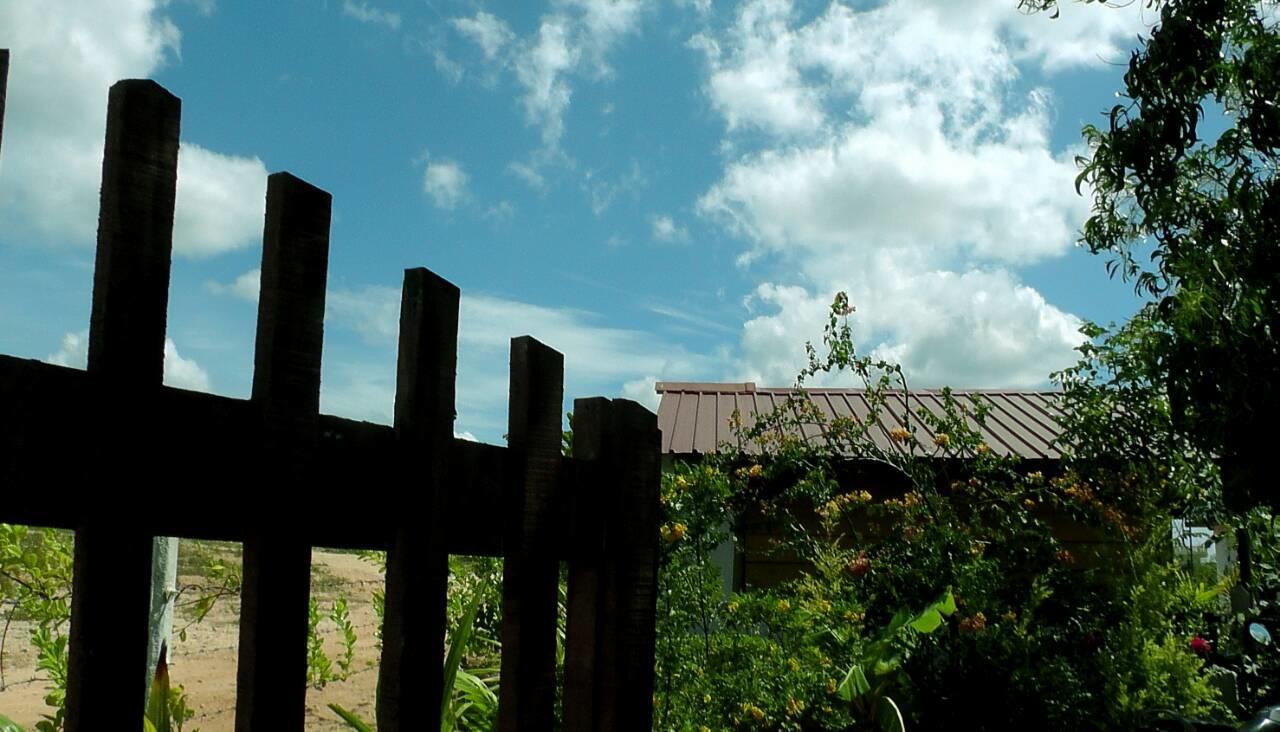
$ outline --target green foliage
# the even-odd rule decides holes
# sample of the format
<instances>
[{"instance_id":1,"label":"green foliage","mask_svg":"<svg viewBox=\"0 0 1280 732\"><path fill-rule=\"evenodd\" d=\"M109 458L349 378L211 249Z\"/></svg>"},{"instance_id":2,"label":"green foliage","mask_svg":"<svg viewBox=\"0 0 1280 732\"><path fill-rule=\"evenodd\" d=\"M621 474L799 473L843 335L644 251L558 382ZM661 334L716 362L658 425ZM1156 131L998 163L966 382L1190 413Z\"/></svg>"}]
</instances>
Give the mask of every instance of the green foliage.
<instances>
[{"instance_id":1,"label":"green foliage","mask_svg":"<svg viewBox=\"0 0 1280 732\"><path fill-rule=\"evenodd\" d=\"M938 410L913 395L900 368L857 354L847 318L853 309L842 295L833 304L822 351L809 346L809 365L797 380L851 378L865 389L870 415L832 420L799 393L749 425L734 415L734 439L697 464L676 465L663 479L662 569L658 600L656 727L664 729L848 729L852 725L880 727L991 729L1132 729L1143 704L1157 700L1182 712L1224 714L1199 658L1187 646L1192 634L1219 628L1222 586L1205 587L1170 562L1169 506L1189 506L1215 494L1196 481L1213 473L1197 452L1171 462L1166 452L1186 445L1172 440L1142 445L1140 420L1155 417L1171 422L1158 390L1141 384L1118 397L1105 375L1118 373L1128 389L1132 355L1121 342L1104 342L1085 352L1063 396L1070 436L1081 441L1061 474L1046 475L998 455L982 442L980 429L989 405L942 391ZM747 588L725 600L712 555L722 540L747 525L771 527L779 539L774 551L802 567L795 578L769 588ZM1093 553L1060 542L1055 527L1066 523L1094 532L1100 541ZM1113 450L1104 435L1114 429L1139 430L1119 437ZM885 441L878 432L881 421L897 425Z\"/></svg>"},{"instance_id":2,"label":"green foliage","mask_svg":"<svg viewBox=\"0 0 1280 732\"><path fill-rule=\"evenodd\" d=\"M1077 187L1092 194L1094 208L1081 237L1092 252L1110 255L1109 271L1130 280L1150 302L1139 315L1153 326L1143 330L1144 350L1158 356L1148 363L1150 380L1165 387L1178 431L1199 448L1219 457L1227 471L1227 498L1239 510L1261 502L1277 507L1280 495L1266 487L1265 430L1280 401L1280 282L1271 274L1280 269L1280 254L1275 245L1280 223L1280 186L1276 179L1280 148L1280 28L1275 0L1185 0L1157 3L1159 22L1129 60L1122 99L1109 113L1106 124L1083 129L1090 154L1081 157ZM1033 10L1053 5L1053 0L1022 0Z\"/></svg>"},{"instance_id":3,"label":"green foliage","mask_svg":"<svg viewBox=\"0 0 1280 732\"><path fill-rule=\"evenodd\" d=\"M462 616L450 633L450 641L444 667L444 693L440 703L441 732L452 732L459 730L489 730L495 725L497 712L496 675L489 671L484 679L464 669L462 665L469 644L476 629L476 622L486 601L486 593L482 590L473 592L463 603ZM349 728L358 732L374 732L374 727L351 711L332 703L328 706Z\"/></svg>"},{"instance_id":4,"label":"green foliage","mask_svg":"<svg viewBox=\"0 0 1280 732\"><path fill-rule=\"evenodd\" d=\"M70 617L70 592L73 562L73 544L70 532L0 523L0 607L7 606L6 618L0 634L0 687L4 680L3 654L12 620L21 619L33 623L29 640L37 652L37 668L48 675L50 686L44 702L52 709L36 726L37 732L55 732L63 727L67 669L67 628Z\"/></svg>"},{"instance_id":5,"label":"green foliage","mask_svg":"<svg viewBox=\"0 0 1280 732\"><path fill-rule=\"evenodd\" d=\"M318 629L323 618L318 601L314 598L310 598L308 605L307 676L307 684L318 689L324 687L329 681L334 680L336 676L333 671L332 662L325 651L323 639Z\"/></svg>"}]
</instances>

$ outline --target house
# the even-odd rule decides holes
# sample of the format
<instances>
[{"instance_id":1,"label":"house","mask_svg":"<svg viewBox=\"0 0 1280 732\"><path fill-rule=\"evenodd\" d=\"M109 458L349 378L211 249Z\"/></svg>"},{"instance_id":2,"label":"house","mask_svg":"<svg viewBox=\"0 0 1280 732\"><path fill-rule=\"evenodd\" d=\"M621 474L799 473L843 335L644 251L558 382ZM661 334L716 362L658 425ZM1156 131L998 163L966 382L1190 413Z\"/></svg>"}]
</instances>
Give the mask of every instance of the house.
<instances>
[{"instance_id":1,"label":"house","mask_svg":"<svg viewBox=\"0 0 1280 732\"><path fill-rule=\"evenodd\" d=\"M756 415L769 413L797 392L794 388L757 387L754 383L706 383L658 382L655 387L661 398L658 413L664 468L676 461L695 461L736 439L729 420L736 410L743 424L752 425ZM1051 391L997 389L993 390L951 390L954 397L964 406L972 395L980 398L991 407L982 425L974 425L994 454L1019 458L1026 472L1039 471L1049 477L1061 472L1061 454L1055 443L1062 430L1057 418L1059 393ZM725 592L748 586L767 586L794 576L805 565L793 558L772 550L776 533L759 517L746 516L738 528L739 546L724 545L717 550L716 562L721 568ZM944 410L941 390L892 391L878 417L879 429L869 433L877 445L887 450L903 449L890 437L892 429L906 427L901 417L923 408L940 415ZM864 389L806 388L807 397L830 419L841 417L867 418L871 409ZM873 485L889 493L909 490L906 478L887 465L851 460L841 483ZM1050 521L1058 540L1087 556L1116 541L1093 530L1065 521ZM934 434L919 419L910 422L922 445L933 445ZM823 440L818 428L805 426L805 440Z\"/></svg>"}]
</instances>

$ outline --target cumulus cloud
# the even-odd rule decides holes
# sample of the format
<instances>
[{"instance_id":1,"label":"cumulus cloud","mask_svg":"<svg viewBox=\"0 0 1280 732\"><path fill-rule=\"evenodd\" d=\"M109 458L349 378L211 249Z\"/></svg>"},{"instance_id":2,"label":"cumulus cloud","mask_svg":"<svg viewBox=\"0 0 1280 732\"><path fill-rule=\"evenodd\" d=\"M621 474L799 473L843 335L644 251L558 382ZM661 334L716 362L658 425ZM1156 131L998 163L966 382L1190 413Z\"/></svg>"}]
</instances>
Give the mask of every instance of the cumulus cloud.
<instances>
[{"instance_id":1,"label":"cumulus cloud","mask_svg":"<svg viewBox=\"0 0 1280 732\"><path fill-rule=\"evenodd\" d=\"M423 190L432 200L436 207L449 210L454 209L467 198L469 177L457 162L450 160L439 160L427 163L423 179Z\"/></svg>"},{"instance_id":2,"label":"cumulus cloud","mask_svg":"<svg viewBox=\"0 0 1280 732\"><path fill-rule=\"evenodd\" d=\"M211 392L209 374L193 359L183 357L178 351L172 339L166 338L164 350L163 384L170 386L194 391ZM87 362L88 330L64 334L60 350L46 357L45 362L61 366L84 369Z\"/></svg>"},{"instance_id":3,"label":"cumulus cloud","mask_svg":"<svg viewBox=\"0 0 1280 732\"><path fill-rule=\"evenodd\" d=\"M688 233L687 229L676 224L670 215L656 215L651 218L652 235L655 240L666 242L684 241L688 239Z\"/></svg>"},{"instance_id":4,"label":"cumulus cloud","mask_svg":"<svg viewBox=\"0 0 1280 732\"><path fill-rule=\"evenodd\" d=\"M476 44L491 67L510 70L521 89L520 101L527 123L540 129L544 153L534 161L540 165L557 160L565 128L565 117L571 102L575 77L597 80L610 77L614 72L608 60L610 52L627 36L637 33L644 15L654 6L650 0L555 0L552 11L542 16L535 31L524 37L517 36L503 19L482 10L471 16L452 18L451 25L458 34ZM531 165L521 164L529 172L541 177ZM524 175L525 180L534 180L533 176Z\"/></svg>"},{"instance_id":5,"label":"cumulus cloud","mask_svg":"<svg viewBox=\"0 0 1280 732\"><path fill-rule=\"evenodd\" d=\"M1073 8L1059 20L1021 14L998 0L962 4L893 0L872 6L832 3L816 16L801 16L787 0L755 0L741 6L729 26L700 34L689 41L707 60L703 93L726 125L724 174L697 201L698 212L737 235L744 243L740 264L774 268L750 299L758 313L743 326L742 369L760 380L790 382L804 354L794 346L797 333L817 341L834 291L847 288L859 309L855 318L861 347L901 361L909 374L926 385L950 381L967 386L1024 386L1045 382L1048 372L1073 361L1077 322L1020 280L1015 268L1065 254L1088 210L1086 200L1075 195L1072 151L1052 149L1049 140L1051 98L1045 89L1026 90L1021 70L1034 65L1049 73L1116 57L1146 25L1141 9Z\"/></svg>"},{"instance_id":6,"label":"cumulus cloud","mask_svg":"<svg viewBox=\"0 0 1280 732\"><path fill-rule=\"evenodd\" d=\"M401 16L397 12L382 10L367 3L354 0L343 0L343 14L364 23L369 24L381 25L391 30L398 30L401 24Z\"/></svg>"},{"instance_id":7,"label":"cumulus cloud","mask_svg":"<svg viewBox=\"0 0 1280 732\"><path fill-rule=\"evenodd\" d=\"M121 3L88 3L77 0L52 0L40 3L0 3L0 46L12 49L5 127L3 173L0 177L0 230L28 241L56 245L90 246L95 239L108 88L119 79L151 76L179 51L181 33L161 12L166 3L156 0L131 0ZM206 256L250 245L261 232L266 169L257 158L224 155L184 141L179 160L178 208L175 214L175 253L188 256Z\"/></svg>"},{"instance_id":8,"label":"cumulus cloud","mask_svg":"<svg viewBox=\"0 0 1280 732\"><path fill-rule=\"evenodd\" d=\"M259 297L261 273L259 268L255 268L238 276L231 282L227 284L211 281L207 283L207 289L215 295L230 295L246 301L257 303Z\"/></svg>"},{"instance_id":9,"label":"cumulus cloud","mask_svg":"<svg viewBox=\"0 0 1280 732\"><path fill-rule=\"evenodd\" d=\"M476 43L480 48L486 60L496 60L516 36L503 20L487 12L479 11L474 16L454 18L451 22L460 34Z\"/></svg>"}]
</instances>

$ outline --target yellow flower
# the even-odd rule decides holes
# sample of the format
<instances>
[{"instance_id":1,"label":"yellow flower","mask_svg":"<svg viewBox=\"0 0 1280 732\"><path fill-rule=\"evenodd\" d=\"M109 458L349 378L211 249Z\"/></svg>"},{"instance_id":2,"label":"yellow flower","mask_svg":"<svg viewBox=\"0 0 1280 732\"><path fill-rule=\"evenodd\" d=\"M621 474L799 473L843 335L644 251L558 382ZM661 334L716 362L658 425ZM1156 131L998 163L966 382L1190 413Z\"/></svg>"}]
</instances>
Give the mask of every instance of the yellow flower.
<instances>
[{"instance_id":1,"label":"yellow flower","mask_svg":"<svg viewBox=\"0 0 1280 732\"><path fill-rule=\"evenodd\" d=\"M951 437L946 433L937 433L934 438L934 442L937 447L946 448L950 445Z\"/></svg>"},{"instance_id":2,"label":"yellow flower","mask_svg":"<svg viewBox=\"0 0 1280 732\"><path fill-rule=\"evenodd\" d=\"M678 475L674 480L675 485L679 488L687 488L690 484L687 478L682 475Z\"/></svg>"},{"instance_id":3,"label":"yellow flower","mask_svg":"<svg viewBox=\"0 0 1280 732\"><path fill-rule=\"evenodd\" d=\"M776 606L777 610L781 612L785 612L789 611L791 606L789 601L785 599L782 599L777 602Z\"/></svg>"},{"instance_id":4,"label":"yellow flower","mask_svg":"<svg viewBox=\"0 0 1280 732\"><path fill-rule=\"evenodd\" d=\"M857 493L858 500L864 503L870 502L872 500L872 496L867 490L862 490Z\"/></svg>"},{"instance_id":5,"label":"yellow flower","mask_svg":"<svg viewBox=\"0 0 1280 732\"><path fill-rule=\"evenodd\" d=\"M678 523L672 524L665 524L660 527L660 537L669 544L675 543L684 537L687 531L687 527L682 523Z\"/></svg>"},{"instance_id":6,"label":"yellow flower","mask_svg":"<svg viewBox=\"0 0 1280 732\"><path fill-rule=\"evenodd\" d=\"M710 728L704 725L699 727L699 732L712 732Z\"/></svg>"},{"instance_id":7,"label":"yellow flower","mask_svg":"<svg viewBox=\"0 0 1280 732\"><path fill-rule=\"evenodd\" d=\"M835 680L828 678L826 684L826 690L828 694L835 694L837 690L837 684Z\"/></svg>"},{"instance_id":8,"label":"yellow flower","mask_svg":"<svg viewBox=\"0 0 1280 732\"><path fill-rule=\"evenodd\" d=\"M1026 509L1030 510L1035 508L1036 504L1034 500L1030 498L1026 498L1023 500L1023 504Z\"/></svg>"},{"instance_id":9,"label":"yellow flower","mask_svg":"<svg viewBox=\"0 0 1280 732\"><path fill-rule=\"evenodd\" d=\"M750 466L747 472L747 475L753 478L757 478L761 476L763 472L762 466L758 464L754 464Z\"/></svg>"},{"instance_id":10,"label":"yellow flower","mask_svg":"<svg viewBox=\"0 0 1280 732\"><path fill-rule=\"evenodd\" d=\"M704 694L703 698L703 702L706 703L710 703L712 700L712 696L708 693L709 694Z\"/></svg>"},{"instance_id":11,"label":"yellow flower","mask_svg":"<svg viewBox=\"0 0 1280 732\"><path fill-rule=\"evenodd\" d=\"M793 673L799 672L801 667L799 661L794 658L788 658L788 665L790 669Z\"/></svg>"},{"instance_id":12,"label":"yellow flower","mask_svg":"<svg viewBox=\"0 0 1280 732\"><path fill-rule=\"evenodd\" d=\"M985 455L990 454L991 450L990 446L985 443L981 443L975 448L975 452L979 455Z\"/></svg>"},{"instance_id":13,"label":"yellow flower","mask_svg":"<svg viewBox=\"0 0 1280 732\"><path fill-rule=\"evenodd\" d=\"M906 443L912 436L910 431L902 427L895 427L889 431L890 438L900 443Z\"/></svg>"},{"instance_id":14,"label":"yellow flower","mask_svg":"<svg viewBox=\"0 0 1280 732\"><path fill-rule=\"evenodd\" d=\"M739 608L739 604L735 601L731 601L727 604L726 609L731 613L736 613Z\"/></svg>"},{"instance_id":15,"label":"yellow flower","mask_svg":"<svg viewBox=\"0 0 1280 732\"><path fill-rule=\"evenodd\" d=\"M789 697L786 707L786 712L788 716L797 716L804 710L805 706L803 702Z\"/></svg>"}]
</instances>

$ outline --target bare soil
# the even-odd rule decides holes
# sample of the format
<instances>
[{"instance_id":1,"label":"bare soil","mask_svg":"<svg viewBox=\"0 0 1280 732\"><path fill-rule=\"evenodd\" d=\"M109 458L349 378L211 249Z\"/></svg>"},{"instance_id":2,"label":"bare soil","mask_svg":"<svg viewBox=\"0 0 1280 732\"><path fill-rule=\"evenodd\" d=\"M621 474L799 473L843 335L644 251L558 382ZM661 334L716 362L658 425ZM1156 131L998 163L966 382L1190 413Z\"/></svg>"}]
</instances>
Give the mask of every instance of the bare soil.
<instances>
[{"instance_id":1,"label":"bare soil","mask_svg":"<svg viewBox=\"0 0 1280 732\"><path fill-rule=\"evenodd\" d=\"M372 721L378 656L375 637L377 620L372 604L372 593L384 583L377 566L352 554L314 550L312 592L326 616L339 595L347 598L351 621L359 637L350 674L345 680L328 682L322 689L307 688L306 730L348 730L327 705L335 702ZM195 717L185 726L185 732L220 732L234 729L234 720L239 603L232 597L218 602L206 618L187 627L185 641L175 635L169 670L172 682L183 686ZM29 642L30 623L13 620L3 655L3 688L0 692L0 712L29 729L50 710L43 701L49 687L47 676L36 669L35 653ZM318 628L336 672L342 649L341 636L335 625L326 618ZM180 574L179 584L203 584L205 578ZM192 619L181 608L174 625L180 629Z\"/></svg>"}]
</instances>

